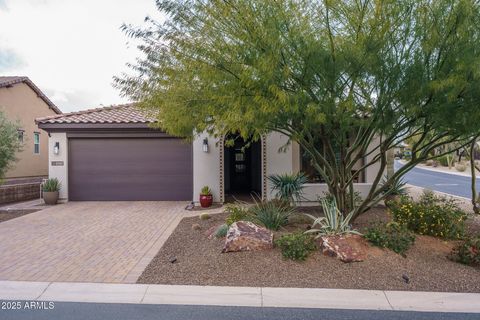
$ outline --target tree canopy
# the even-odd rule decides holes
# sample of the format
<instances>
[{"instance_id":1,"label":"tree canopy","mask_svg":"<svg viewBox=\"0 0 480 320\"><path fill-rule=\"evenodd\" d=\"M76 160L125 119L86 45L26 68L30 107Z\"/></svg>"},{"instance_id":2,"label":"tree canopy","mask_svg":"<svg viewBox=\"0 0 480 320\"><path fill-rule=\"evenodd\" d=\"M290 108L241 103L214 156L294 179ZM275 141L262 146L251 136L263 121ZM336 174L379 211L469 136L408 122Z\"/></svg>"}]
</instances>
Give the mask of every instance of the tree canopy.
<instances>
[{"instance_id":1,"label":"tree canopy","mask_svg":"<svg viewBox=\"0 0 480 320\"><path fill-rule=\"evenodd\" d=\"M433 150L444 144L456 142L462 147L465 141L480 133L480 6L477 0L329 0L319 1L299 0L265 1L259 0L226 1L220 0L157 0L158 9L165 15L165 21L159 22L147 18L145 25L139 28L124 25L127 34L142 40L140 47L146 56L131 65L135 73L116 78L116 82L124 94L140 102L142 106L158 111L159 126L174 135L186 136L205 131L219 136L238 131L242 136L258 138L262 134L273 131L283 133L299 144L309 155L314 166L327 184L340 209L348 207L347 202L353 202L353 181L368 168L376 164L381 167L369 195L357 209L356 216L378 202L391 184L419 162L429 158ZM412 160L379 187L387 161L385 152L412 137L416 137L412 150Z\"/></svg>"},{"instance_id":2,"label":"tree canopy","mask_svg":"<svg viewBox=\"0 0 480 320\"><path fill-rule=\"evenodd\" d=\"M15 156L16 152L20 150L21 144L18 138L18 126L14 123L10 121L5 117L4 113L0 111L0 183L6 172L10 168L11 164L15 161L16 157Z\"/></svg>"}]
</instances>

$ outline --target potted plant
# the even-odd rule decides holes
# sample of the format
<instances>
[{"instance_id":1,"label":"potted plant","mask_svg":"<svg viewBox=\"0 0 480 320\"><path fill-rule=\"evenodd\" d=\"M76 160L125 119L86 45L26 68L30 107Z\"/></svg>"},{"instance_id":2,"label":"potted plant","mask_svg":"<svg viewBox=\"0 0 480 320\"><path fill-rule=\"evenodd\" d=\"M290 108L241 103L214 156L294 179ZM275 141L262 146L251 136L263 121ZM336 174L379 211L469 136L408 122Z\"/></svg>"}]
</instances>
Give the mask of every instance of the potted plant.
<instances>
[{"instance_id":1,"label":"potted plant","mask_svg":"<svg viewBox=\"0 0 480 320\"><path fill-rule=\"evenodd\" d=\"M204 186L201 190L200 195L200 201L201 207L206 208L211 206L213 202L213 197L211 191L211 190L208 186Z\"/></svg>"},{"instance_id":2,"label":"potted plant","mask_svg":"<svg viewBox=\"0 0 480 320\"><path fill-rule=\"evenodd\" d=\"M52 179L47 179L43 184L42 191L43 189L43 197L45 204L50 205L54 205L57 203L59 196L59 192L61 185L57 178L50 178Z\"/></svg>"}]
</instances>

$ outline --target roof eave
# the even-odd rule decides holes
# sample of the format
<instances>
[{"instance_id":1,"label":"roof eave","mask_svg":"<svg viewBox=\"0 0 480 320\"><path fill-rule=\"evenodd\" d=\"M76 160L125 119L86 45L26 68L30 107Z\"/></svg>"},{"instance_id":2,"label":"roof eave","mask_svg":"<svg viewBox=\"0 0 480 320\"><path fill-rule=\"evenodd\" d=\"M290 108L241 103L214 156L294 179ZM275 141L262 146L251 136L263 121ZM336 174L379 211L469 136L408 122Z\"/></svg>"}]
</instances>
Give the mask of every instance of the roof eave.
<instances>
[{"instance_id":1,"label":"roof eave","mask_svg":"<svg viewBox=\"0 0 480 320\"><path fill-rule=\"evenodd\" d=\"M151 124L153 123L47 123L37 122L38 127L46 131L63 131L83 129L152 129Z\"/></svg>"}]
</instances>

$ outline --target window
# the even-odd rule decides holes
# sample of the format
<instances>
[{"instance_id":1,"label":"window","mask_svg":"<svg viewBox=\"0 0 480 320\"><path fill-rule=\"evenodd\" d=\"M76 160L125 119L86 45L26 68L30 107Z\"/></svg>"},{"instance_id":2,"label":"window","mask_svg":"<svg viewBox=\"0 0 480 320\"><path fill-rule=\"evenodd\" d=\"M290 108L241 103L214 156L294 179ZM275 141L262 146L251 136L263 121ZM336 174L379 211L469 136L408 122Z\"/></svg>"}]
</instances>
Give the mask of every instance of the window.
<instances>
[{"instance_id":1,"label":"window","mask_svg":"<svg viewBox=\"0 0 480 320\"><path fill-rule=\"evenodd\" d=\"M34 154L39 154L40 152L40 133L36 132L34 132Z\"/></svg>"},{"instance_id":2,"label":"window","mask_svg":"<svg viewBox=\"0 0 480 320\"><path fill-rule=\"evenodd\" d=\"M18 141L21 143L25 142L24 141L24 130L18 130Z\"/></svg>"},{"instance_id":3,"label":"window","mask_svg":"<svg viewBox=\"0 0 480 320\"><path fill-rule=\"evenodd\" d=\"M306 175L309 183L323 183L324 181L312 164L311 158L309 154L302 148L300 150L301 161L300 162L301 167L301 171Z\"/></svg>"},{"instance_id":4,"label":"window","mask_svg":"<svg viewBox=\"0 0 480 320\"><path fill-rule=\"evenodd\" d=\"M317 171L312 164L311 158L309 154L304 150L300 147L300 153L301 159L300 163L301 167L301 171L306 175L309 183L325 183L325 181L320 175ZM361 175L357 175L353 181L354 183L363 182L363 179ZM352 170L350 174L354 175L356 174L356 170ZM316 148L322 152L323 148L321 146ZM340 154L336 154L337 161L339 161Z\"/></svg>"}]
</instances>

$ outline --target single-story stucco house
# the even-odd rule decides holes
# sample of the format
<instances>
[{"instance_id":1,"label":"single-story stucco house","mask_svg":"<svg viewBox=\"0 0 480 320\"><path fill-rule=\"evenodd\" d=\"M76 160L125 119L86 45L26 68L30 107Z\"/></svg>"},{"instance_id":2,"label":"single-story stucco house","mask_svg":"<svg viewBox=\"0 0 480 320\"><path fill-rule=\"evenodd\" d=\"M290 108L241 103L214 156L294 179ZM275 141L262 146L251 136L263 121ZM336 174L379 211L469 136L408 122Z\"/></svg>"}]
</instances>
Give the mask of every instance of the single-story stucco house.
<instances>
[{"instance_id":1,"label":"single-story stucco house","mask_svg":"<svg viewBox=\"0 0 480 320\"><path fill-rule=\"evenodd\" d=\"M245 141L236 138L235 146L225 147L223 141L201 133L191 143L150 127L156 120L132 104L93 109L36 119L37 125L49 133L49 178L58 178L62 184L60 198L64 200L77 201L148 201L153 200L174 201L183 200L197 202L201 188L206 185L211 188L215 202L223 203L228 199L242 195L255 194L265 199L269 199L273 196L266 177L273 174L285 173L306 172L310 180L305 189L305 198L313 202L328 189L313 173L308 161L302 161L302 153L298 145L293 143L282 149L288 141L287 137L278 133L267 134L259 141L253 143L242 152ZM368 190L378 167L372 166L355 186L356 190L363 194Z\"/></svg>"}]
</instances>

